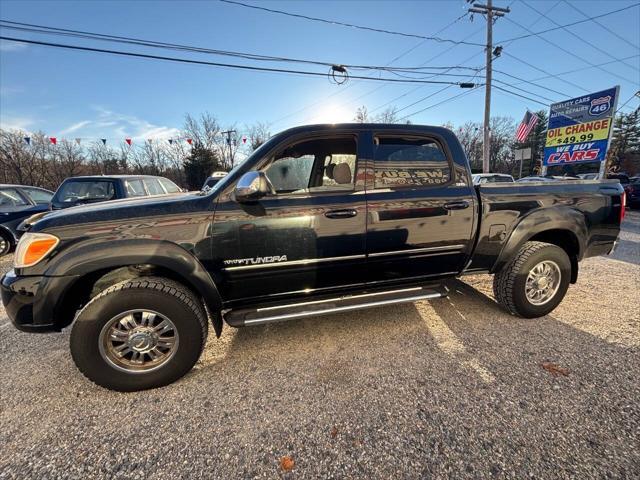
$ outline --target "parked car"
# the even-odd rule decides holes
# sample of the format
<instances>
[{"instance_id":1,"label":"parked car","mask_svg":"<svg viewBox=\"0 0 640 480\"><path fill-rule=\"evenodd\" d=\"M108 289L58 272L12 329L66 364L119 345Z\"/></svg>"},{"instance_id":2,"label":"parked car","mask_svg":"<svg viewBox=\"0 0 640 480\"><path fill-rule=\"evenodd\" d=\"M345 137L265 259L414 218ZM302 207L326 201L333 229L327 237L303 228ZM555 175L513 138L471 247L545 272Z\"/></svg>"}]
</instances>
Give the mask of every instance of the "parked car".
<instances>
[{"instance_id":1,"label":"parked car","mask_svg":"<svg viewBox=\"0 0 640 480\"><path fill-rule=\"evenodd\" d=\"M17 226L26 218L36 213L48 210L50 201L53 195L51 191L36 187L18 185L0 184L0 256L7 254L14 248L20 236Z\"/></svg>"},{"instance_id":2,"label":"parked car","mask_svg":"<svg viewBox=\"0 0 640 480\"><path fill-rule=\"evenodd\" d=\"M163 177L140 175L113 175L111 176L85 176L71 177L64 180L55 193L51 202L52 210L61 209L84 204L102 202L116 199L162 195L183 191L174 182Z\"/></svg>"},{"instance_id":3,"label":"parked car","mask_svg":"<svg viewBox=\"0 0 640 480\"><path fill-rule=\"evenodd\" d=\"M611 179L619 181L620 184L624 186L629 184L630 180L628 175L623 173L610 173L606 174L606 179Z\"/></svg>"},{"instance_id":4,"label":"parked car","mask_svg":"<svg viewBox=\"0 0 640 480\"><path fill-rule=\"evenodd\" d=\"M219 181L227 175L227 172L221 171L217 171L219 172L215 172L205 180L205 181L202 188L203 191L207 191L214 187Z\"/></svg>"},{"instance_id":5,"label":"parked car","mask_svg":"<svg viewBox=\"0 0 640 480\"><path fill-rule=\"evenodd\" d=\"M586 180L596 180L599 178L599 174L598 172L595 172L591 173L585 173L576 175L581 179Z\"/></svg>"},{"instance_id":6,"label":"parked car","mask_svg":"<svg viewBox=\"0 0 640 480\"><path fill-rule=\"evenodd\" d=\"M529 176L518 179L516 182L553 182L569 180L580 180L580 177L566 176L539 176L533 175L535 176Z\"/></svg>"},{"instance_id":7,"label":"parked car","mask_svg":"<svg viewBox=\"0 0 640 480\"><path fill-rule=\"evenodd\" d=\"M640 208L640 177L635 177L630 179L630 183L624 187L627 197L627 205L631 208Z\"/></svg>"},{"instance_id":8,"label":"parked car","mask_svg":"<svg viewBox=\"0 0 640 480\"><path fill-rule=\"evenodd\" d=\"M449 129L414 125L347 124L298 127L273 136L209 192L150 198L135 202L112 202L107 205L87 205L50 213L30 226L18 244L14 267L1 280L2 301L14 327L27 332L57 331L72 324L70 343L72 358L82 373L96 383L114 390L128 391L165 386L191 370L204 348L210 323L219 337L224 323L238 327L446 296L445 280L469 273L493 273L495 299L510 313L528 318L542 317L556 308L578 276L579 261L587 257L608 254L613 249L624 213L624 191L617 182L496 183L472 186L470 166L459 141Z\"/></svg>"},{"instance_id":9,"label":"parked car","mask_svg":"<svg viewBox=\"0 0 640 480\"><path fill-rule=\"evenodd\" d=\"M497 183L514 182L513 176L507 174L491 173L473 174L472 176L473 184L476 185L488 183Z\"/></svg>"}]
</instances>

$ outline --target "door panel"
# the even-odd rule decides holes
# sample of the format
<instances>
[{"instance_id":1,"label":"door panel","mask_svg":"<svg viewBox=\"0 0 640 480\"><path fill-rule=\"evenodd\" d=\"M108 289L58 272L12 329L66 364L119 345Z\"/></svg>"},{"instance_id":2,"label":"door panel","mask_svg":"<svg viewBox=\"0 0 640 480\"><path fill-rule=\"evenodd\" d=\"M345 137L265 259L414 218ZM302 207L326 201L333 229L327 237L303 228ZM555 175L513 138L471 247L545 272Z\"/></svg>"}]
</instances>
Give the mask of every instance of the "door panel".
<instances>
[{"instance_id":1,"label":"door panel","mask_svg":"<svg viewBox=\"0 0 640 480\"><path fill-rule=\"evenodd\" d=\"M427 279L460 271L471 247L475 211L473 188L455 178L453 164L446 149L435 138L395 136L391 137L376 137L374 148L374 178L371 187L367 191L368 214L367 237L367 267L371 283L401 283L408 280Z\"/></svg>"},{"instance_id":2,"label":"door panel","mask_svg":"<svg viewBox=\"0 0 640 480\"><path fill-rule=\"evenodd\" d=\"M230 192L222 193L216 210L212 233L215 263L223 273L219 283L223 299L238 304L288 296L303 296L316 291L325 291L359 285L365 283L366 204L363 182L354 181L358 177L355 135L350 135L353 151L344 151L344 144L334 142L331 146L322 145L322 139L285 147L290 156L276 153L272 161L256 168L268 173L277 193L250 204L236 202ZM305 175L311 176L309 180L301 179ZM273 167L280 161L282 168ZM334 178L333 165L337 170Z\"/></svg>"},{"instance_id":3,"label":"door panel","mask_svg":"<svg viewBox=\"0 0 640 480\"><path fill-rule=\"evenodd\" d=\"M240 204L231 200L220 203L216 211L213 232L214 256L223 266L224 278L221 284L223 299L230 300L268 295L294 293L362 283L364 279L363 275L366 210L364 192L282 197L264 200L253 206ZM347 208L353 210L357 215L337 218L327 218L326 213Z\"/></svg>"}]
</instances>

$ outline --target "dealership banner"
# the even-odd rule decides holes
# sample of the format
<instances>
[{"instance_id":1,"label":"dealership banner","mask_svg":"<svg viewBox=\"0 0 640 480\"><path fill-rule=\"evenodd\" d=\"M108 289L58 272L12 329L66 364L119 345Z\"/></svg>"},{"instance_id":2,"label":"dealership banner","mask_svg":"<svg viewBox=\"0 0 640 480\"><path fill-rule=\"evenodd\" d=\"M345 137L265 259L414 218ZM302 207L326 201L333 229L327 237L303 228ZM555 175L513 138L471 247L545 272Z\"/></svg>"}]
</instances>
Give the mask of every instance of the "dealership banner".
<instances>
[{"instance_id":1,"label":"dealership banner","mask_svg":"<svg viewBox=\"0 0 640 480\"><path fill-rule=\"evenodd\" d=\"M544 153L544 167L584 162L601 162L605 160L619 94L619 86L557 103L551 105Z\"/></svg>"}]
</instances>

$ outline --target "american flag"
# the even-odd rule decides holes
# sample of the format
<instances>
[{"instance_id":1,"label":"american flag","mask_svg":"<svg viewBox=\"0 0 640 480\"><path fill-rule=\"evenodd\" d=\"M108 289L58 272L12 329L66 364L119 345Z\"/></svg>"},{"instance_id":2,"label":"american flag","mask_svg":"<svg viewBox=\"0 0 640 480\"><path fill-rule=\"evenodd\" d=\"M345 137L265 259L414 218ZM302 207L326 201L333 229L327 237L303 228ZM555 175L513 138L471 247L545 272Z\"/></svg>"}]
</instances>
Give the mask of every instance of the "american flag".
<instances>
[{"instance_id":1,"label":"american flag","mask_svg":"<svg viewBox=\"0 0 640 480\"><path fill-rule=\"evenodd\" d=\"M522 121L518 127L516 133L516 140L521 143L525 142L528 136L537 123L539 119L537 115L527 110L524 117Z\"/></svg>"}]
</instances>

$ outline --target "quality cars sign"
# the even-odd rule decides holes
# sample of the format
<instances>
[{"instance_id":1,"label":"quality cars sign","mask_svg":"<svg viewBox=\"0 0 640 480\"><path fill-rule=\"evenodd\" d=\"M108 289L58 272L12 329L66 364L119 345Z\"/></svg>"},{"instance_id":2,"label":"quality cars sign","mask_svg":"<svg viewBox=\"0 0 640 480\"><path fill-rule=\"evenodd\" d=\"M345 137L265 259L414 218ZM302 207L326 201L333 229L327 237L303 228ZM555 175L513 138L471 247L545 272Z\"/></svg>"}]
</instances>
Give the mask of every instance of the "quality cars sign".
<instances>
[{"instance_id":1,"label":"quality cars sign","mask_svg":"<svg viewBox=\"0 0 640 480\"><path fill-rule=\"evenodd\" d=\"M551 105L544 154L544 166L549 166L583 162L601 162L605 160L607 150L619 93L619 86L610 89L579 97Z\"/></svg>"}]
</instances>

